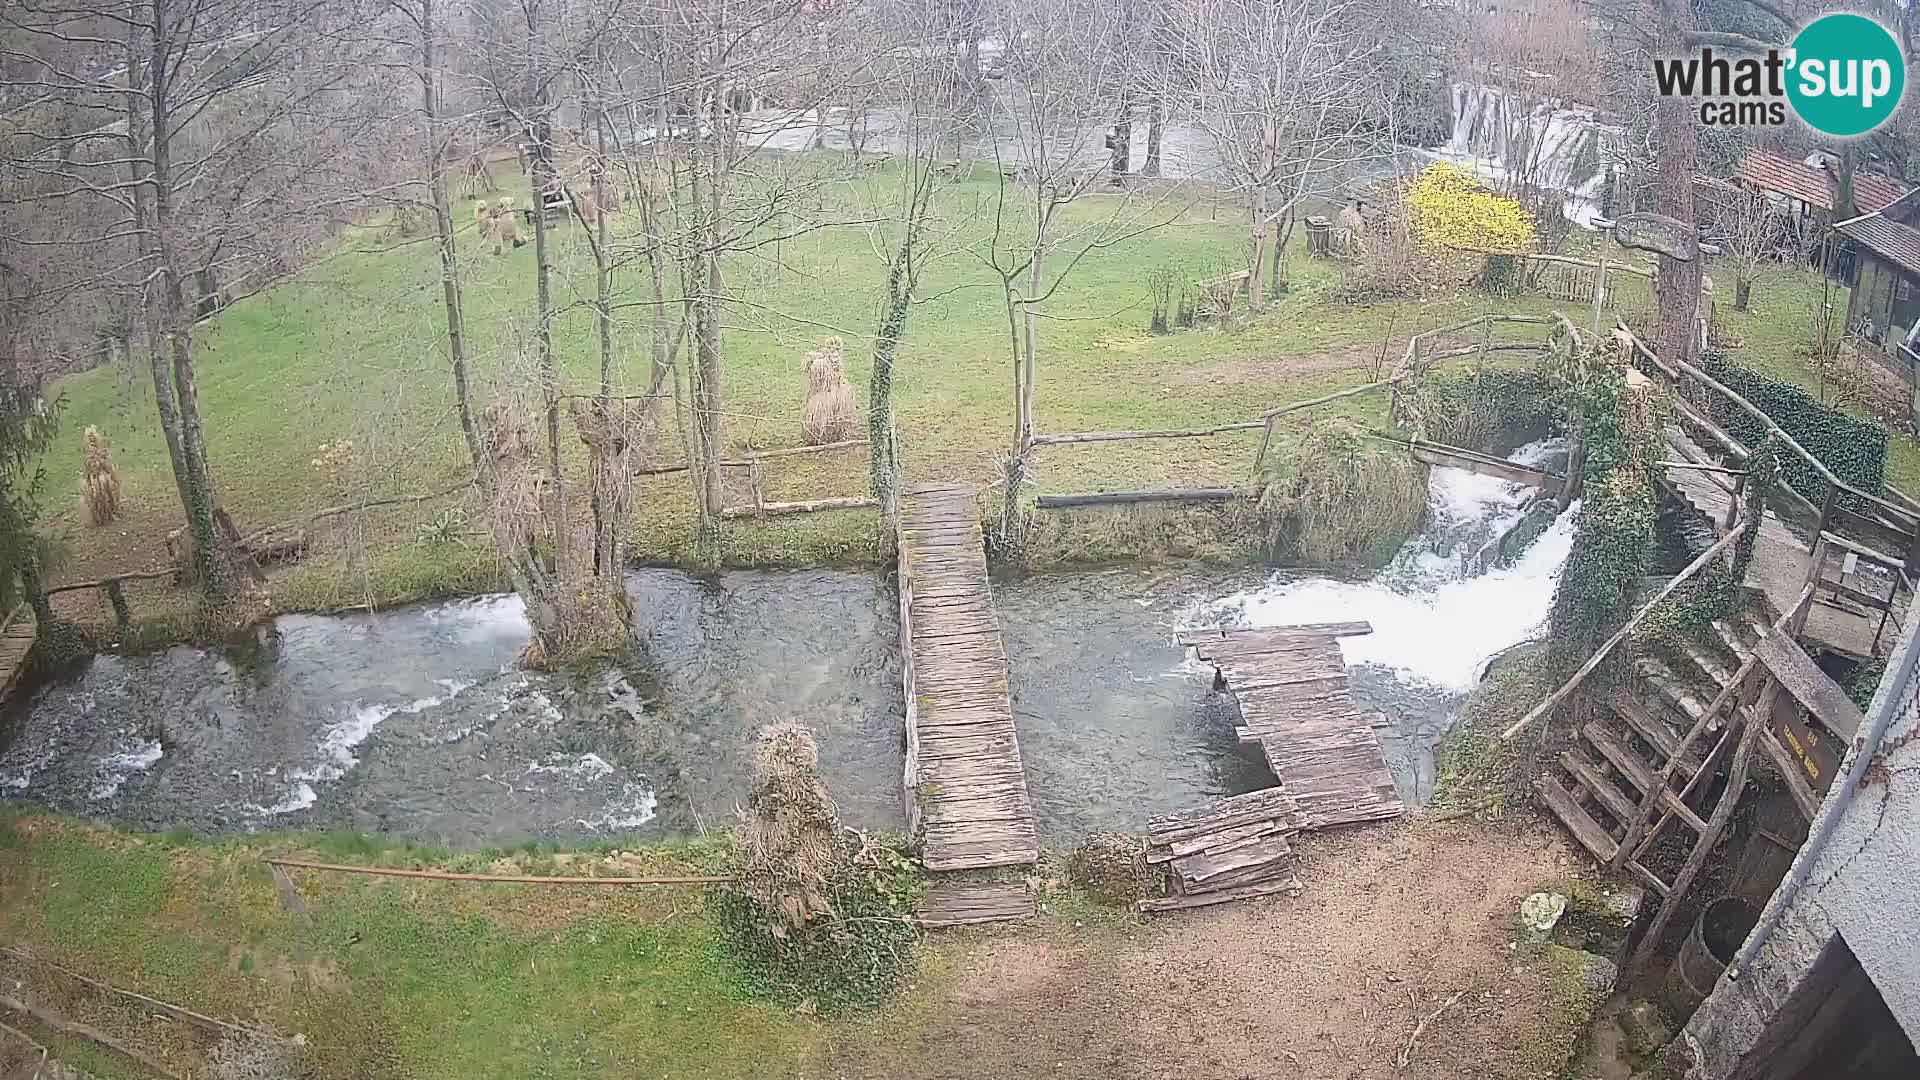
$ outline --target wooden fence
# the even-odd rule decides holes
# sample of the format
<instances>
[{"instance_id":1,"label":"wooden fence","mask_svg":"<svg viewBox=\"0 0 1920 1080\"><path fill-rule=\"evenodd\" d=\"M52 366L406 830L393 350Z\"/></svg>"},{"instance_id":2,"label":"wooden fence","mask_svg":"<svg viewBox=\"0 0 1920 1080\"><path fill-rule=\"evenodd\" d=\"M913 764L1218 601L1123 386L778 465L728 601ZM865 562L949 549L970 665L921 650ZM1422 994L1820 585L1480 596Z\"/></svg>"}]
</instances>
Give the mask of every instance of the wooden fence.
<instances>
[{"instance_id":1,"label":"wooden fence","mask_svg":"<svg viewBox=\"0 0 1920 1080\"><path fill-rule=\"evenodd\" d=\"M1563 317L1488 314L1412 336L1392 368L1368 382L1315 397L1281 404L1249 419L1195 428L1151 430L1089 431L1035 435L1030 444L1035 447L1120 442L1209 438L1260 430L1261 438L1250 464L1246 494L1250 496L1272 444L1276 425L1284 416L1385 390L1392 395L1391 413L1398 420L1404 413L1400 393L1423 379L1439 361L1506 351L1546 354L1550 347L1545 343L1494 342L1492 335L1496 325L1564 325ZM1222 501L1219 487L1042 496L1041 509L1093 505L1100 501L1119 503ZM1483 335L1479 342L1441 348L1441 339L1477 330Z\"/></svg>"}]
</instances>

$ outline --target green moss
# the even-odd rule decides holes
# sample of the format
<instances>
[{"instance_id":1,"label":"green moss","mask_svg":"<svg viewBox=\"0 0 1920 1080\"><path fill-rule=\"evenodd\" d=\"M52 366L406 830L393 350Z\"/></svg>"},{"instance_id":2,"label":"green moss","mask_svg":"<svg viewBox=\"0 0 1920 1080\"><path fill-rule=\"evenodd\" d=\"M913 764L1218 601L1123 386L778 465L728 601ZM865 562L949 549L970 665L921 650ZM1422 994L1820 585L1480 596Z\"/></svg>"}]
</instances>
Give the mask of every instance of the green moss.
<instances>
[{"instance_id":1,"label":"green moss","mask_svg":"<svg viewBox=\"0 0 1920 1080\"><path fill-rule=\"evenodd\" d=\"M1610 991L1611 984L1596 987L1596 964L1606 964L1588 953L1554 944L1547 944L1543 959L1550 976L1550 993L1540 1009L1545 1023L1543 1037L1533 1046L1539 1074L1578 1080L1576 1064L1588 1038L1595 1015Z\"/></svg>"},{"instance_id":2,"label":"green moss","mask_svg":"<svg viewBox=\"0 0 1920 1080\"><path fill-rule=\"evenodd\" d=\"M1470 813L1494 818L1531 806L1531 782L1549 751L1557 752L1558 742L1549 724L1539 723L1510 740L1501 739L1502 732L1555 689L1544 646L1532 643L1506 653L1461 706L1459 718L1437 747L1436 782L1432 805L1437 813Z\"/></svg>"}]
</instances>

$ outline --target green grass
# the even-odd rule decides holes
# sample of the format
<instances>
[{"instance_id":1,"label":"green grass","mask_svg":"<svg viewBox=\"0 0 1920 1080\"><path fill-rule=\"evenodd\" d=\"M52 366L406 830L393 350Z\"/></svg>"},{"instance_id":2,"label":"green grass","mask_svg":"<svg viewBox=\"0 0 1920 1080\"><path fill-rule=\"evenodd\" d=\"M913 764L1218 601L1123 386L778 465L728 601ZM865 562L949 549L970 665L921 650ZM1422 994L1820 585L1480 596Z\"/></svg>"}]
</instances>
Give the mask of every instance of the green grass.
<instances>
[{"instance_id":1,"label":"green grass","mask_svg":"<svg viewBox=\"0 0 1920 1080\"><path fill-rule=\"evenodd\" d=\"M303 920L284 907L260 855L286 849L287 841L252 839L181 845L24 814L0 820L0 884L9 944L28 947L86 974L215 1015L245 1017L283 1032L307 1035L315 1077L762 1077L803 1070L822 1053L827 1029L794 1013L736 998L696 895L459 885L304 874L298 882L311 914ZM362 850L380 861L414 861L376 841ZM342 858L352 846L335 837L314 854ZM690 869L672 850L655 854L662 868Z\"/></svg>"},{"instance_id":2,"label":"green grass","mask_svg":"<svg viewBox=\"0 0 1920 1080\"><path fill-rule=\"evenodd\" d=\"M235 304L197 329L200 397L219 496L243 529L284 521L355 498L432 491L462 476L464 452L451 400L437 259L429 243L385 240L369 229L289 283ZM1326 296L1339 266L1293 254L1293 292L1247 328L1149 336L1146 273L1164 264L1196 277L1239 259L1245 233L1232 208L1198 205L1170 225L1090 255L1049 302L1041 331L1036 423L1040 431L1186 426L1244 419L1271 405L1354 383L1354 363L1310 362L1328 350L1389 342L1395 356L1409 334L1487 310L1551 310L1543 297L1506 302L1467 294L1354 308ZM797 445L806 353L828 334L841 334L862 409L884 269L862 227L824 228L729 261L724 399L730 448ZM901 351L895 391L905 467L911 479L993 480L995 455L1011 438L1011 386L1004 315L991 275L976 254L990 227L990 187L969 181L949 188L942 209L963 248L929 267ZM67 403L59 445L46 457L57 520L72 554L63 580L164 562L164 538L181 520L143 366L94 370L63 380ZM276 608L335 608L502 587L502 578L481 534L464 546L416 544L416 525L437 518L444 504L423 503L324 523L308 560L275 579ZM1257 435L1216 439L1051 448L1038 455L1038 490L1243 482ZM496 257L469 244L463 255L478 402L489 401L508 372L525 369L533 257L531 246ZM729 525L722 560L739 566L869 563L880 555L872 513L851 511ZM556 353L570 388L590 387L599 363L589 298L592 268L577 225L558 227ZM683 475L644 482L636 497L635 559L680 564L690 560L694 511ZM97 424L112 442L128 512L119 523L94 529L76 512L81 432ZM858 450L768 468L770 499L863 494L866 456ZM629 385L644 377L647 307L621 308L615 325ZM340 479L314 466L320 445L352 440L354 468ZM164 585L130 588L135 614L145 620L169 605ZM826 205L851 217L867 195L850 182L824 188ZM1109 213L1115 196L1099 194L1072 209L1078 223ZM1385 402L1355 400L1344 411L1377 421ZM660 455L679 460L678 434L668 425ZM640 272L623 276L624 299L639 300ZM729 500L745 502L744 476L734 476Z\"/></svg>"}]
</instances>

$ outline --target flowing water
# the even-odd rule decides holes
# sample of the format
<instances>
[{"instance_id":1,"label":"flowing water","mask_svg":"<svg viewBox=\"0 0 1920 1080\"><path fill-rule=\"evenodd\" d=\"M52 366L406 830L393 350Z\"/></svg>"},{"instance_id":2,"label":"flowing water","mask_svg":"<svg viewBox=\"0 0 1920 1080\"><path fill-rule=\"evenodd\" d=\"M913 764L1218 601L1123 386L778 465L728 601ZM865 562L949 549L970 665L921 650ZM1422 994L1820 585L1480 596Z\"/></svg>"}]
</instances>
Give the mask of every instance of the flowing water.
<instances>
[{"instance_id":1,"label":"flowing water","mask_svg":"<svg viewBox=\"0 0 1920 1080\"><path fill-rule=\"evenodd\" d=\"M711 579L657 569L630 576L645 660L581 675L537 675L510 666L528 631L516 598L491 597L352 616L281 616L251 649L223 652L182 647L139 657L104 656L16 701L0 731L0 795L144 828L210 832L350 826L467 848L522 840L681 835L726 826L745 791L753 731L771 719L796 718L818 732L825 777L850 825L899 827L902 750L897 594L884 576L848 571L730 572ZM1039 576L996 583L1018 728L1043 841L1062 845L1094 829L1139 829L1149 816L1269 783L1264 766L1235 744L1233 707L1173 639L1178 627L1226 621L1258 625L1367 618L1377 632L1344 641L1356 698L1391 718L1382 735L1404 797L1417 802L1431 791L1432 748L1485 661L1541 624L1571 535L1563 516L1512 567L1474 574L1468 556L1520 517L1526 493L1494 479L1435 469L1428 523L1383 572L1353 581L1317 575L1117 570ZM1515 457L1543 462L1553 448L1535 444Z\"/></svg>"},{"instance_id":2,"label":"flowing water","mask_svg":"<svg viewBox=\"0 0 1920 1080\"><path fill-rule=\"evenodd\" d=\"M1456 82L1451 86L1452 124L1449 141L1434 150L1435 156L1464 166L1496 184L1503 184L1518 171L1526 181L1565 193L1564 212L1569 221L1590 229L1603 212L1602 202L1611 155L1608 141L1619 142L1620 129L1599 123L1595 109L1538 94L1520 95L1499 87Z\"/></svg>"}]
</instances>

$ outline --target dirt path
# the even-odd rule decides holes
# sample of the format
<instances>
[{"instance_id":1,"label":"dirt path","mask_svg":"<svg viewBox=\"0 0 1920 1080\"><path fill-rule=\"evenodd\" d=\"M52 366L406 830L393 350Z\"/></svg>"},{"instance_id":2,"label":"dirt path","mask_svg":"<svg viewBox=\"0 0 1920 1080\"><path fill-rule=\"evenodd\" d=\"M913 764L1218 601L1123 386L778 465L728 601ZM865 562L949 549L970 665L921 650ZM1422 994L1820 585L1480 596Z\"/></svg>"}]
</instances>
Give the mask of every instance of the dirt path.
<instances>
[{"instance_id":1,"label":"dirt path","mask_svg":"<svg viewBox=\"0 0 1920 1080\"><path fill-rule=\"evenodd\" d=\"M860 1080L1025 1077L1227 1080L1348 1080L1416 1076L1424 1080L1493 1080L1551 1075L1565 1062L1540 1060L1558 1025L1535 1008L1548 997L1549 975L1509 951L1513 914L1522 895L1573 870L1574 860L1556 833L1540 827L1496 832L1463 825L1417 823L1308 839L1301 844L1304 895L1166 917L1140 929L1000 930L949 940L912 1016L841 1040L829 1075ZM1406 1070L1394 1062L1418 1021L1463 989L1467 993L1424 1031Z\"/></svg>"}]
</instances>

